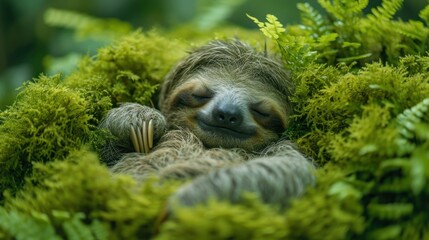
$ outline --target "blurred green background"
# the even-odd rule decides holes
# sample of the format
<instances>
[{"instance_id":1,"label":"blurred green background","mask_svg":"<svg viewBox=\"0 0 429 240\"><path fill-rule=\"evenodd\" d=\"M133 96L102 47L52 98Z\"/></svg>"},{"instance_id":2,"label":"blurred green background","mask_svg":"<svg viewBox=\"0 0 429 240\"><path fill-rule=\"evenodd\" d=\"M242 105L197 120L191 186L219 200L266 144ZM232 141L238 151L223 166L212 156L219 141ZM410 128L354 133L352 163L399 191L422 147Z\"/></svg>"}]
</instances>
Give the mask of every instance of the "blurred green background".
<instances>
[{"instance_id":1,"label":"blurred green background","mask_svg":"<svg viewBox=\"0 0 429 240\"><path fill-rule=\"evenodd\" d=\"M307 2L320 10L316 0L307 1L299 0L169 0L158 0L154 1L144 0L91 0L58 1L52 0L0 0L0 110L3 110L13 103L17 92L16 90L23 82L36 77L41 73L52 74L57 72L52 62L60 62L73 67L82 54L95 54L97 48L109 43L110 39L76 39L73 30L49 26L44 20L46 10L53 8L78 12L99 18L113 18L130 23L133 28L141 28L145 31L155 27L167 30L171 30L182 26L195 24L199 31L210 31L213 27L227 25L237 25L246 28L256 28L255 24L246 17L246 13L261 19L268 13L275 14L283 24L299 24L299 14L296 7L297 2ZM405 0L404 5L397 17L405 20L418 18L417 13L427 4L422 0ZM382 0L371 0L368 8L379 5ZM66 75L68 71L61 69Z\"/></svg>"}]
</instances>

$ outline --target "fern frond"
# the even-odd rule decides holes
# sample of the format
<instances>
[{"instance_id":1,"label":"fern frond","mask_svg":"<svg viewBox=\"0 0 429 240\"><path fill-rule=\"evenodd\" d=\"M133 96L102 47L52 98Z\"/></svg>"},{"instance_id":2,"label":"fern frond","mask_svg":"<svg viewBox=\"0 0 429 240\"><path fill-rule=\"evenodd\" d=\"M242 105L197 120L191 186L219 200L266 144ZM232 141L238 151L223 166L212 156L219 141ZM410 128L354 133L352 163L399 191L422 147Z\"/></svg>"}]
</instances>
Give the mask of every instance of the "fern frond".
<instances>
[{"instance_id":1,"label":"fern frond","mask_svg":"<svg viewBox=\"0 0 429 240\"><path fill-rule=\"evenodd\" d=\"M0 237L3 237L5 233L7 236L11 236L10 240L11 239L43 239L60 240L61 238L56 234L54 229L50 222L43 219L46 218L42 216L41 218L31 217L13 210L11 211L7 211L0 207Z\"/></svg>"},{"instance_id":2,"label":"fern frond","mask_svg":"<svg viewBox=\"0 0 429 240\"><path fill-rule=\"evenodd\" d=\"M357 14L361 14L361 13L367 6L369 1L367 0L346 1L332 0L318 0L319 4L332 16L336 19L339 20L344 20L354 16Z\"/></svg>"},{"instance_id":3,"label":"fern frond","mask_svg":"<svg viewBox=\"0 0 429 240\"><path fill-rule=\"evenodd\" d=\"M408 192L410 189L411 183L409 178L393 178L388 182L384 182L377 185L377 192L380 193L399 193Z\"/></svg>"},{"instance_id":4,"label":"fern frond","mask_svg":"<svg viewBox=\"0 0 429 240\"><path fill-rule=\"evenodd\" d=\"M399 225L391 225L384 227L377 228L373 230L368 233L366 238L364 239L373 239L382 240L399 239L402 230L402 226L398 224Z\"/></svg>"},{"instance_id":5,"label":"fern frond","mask_svg":"<svg viewBox=\"0 0 429 240\"><path fill-rule=\"evenodd\" d=\"M425 21L428 26L429 24L429 5L427 5L424 9L420 11L419 16L419 17Z\"/></svg>"},{"instance_id":6,"label":"fern frond","mask_svg":"<svg viewBox=\"0 0 429 240\"><path fill-rule=\"evenodd\" d=\"M418 195L426 188L427 188L427 185L429 177L429 157L427 153L427 149L423 147L418 147L413 153L412 160L411 158L410 165L410 178L411 182L410 184L412 192L417 196Z\"/></svg>"},{"instance_id":7,"label":"fern frond","mask_svg":"<svg viewBox=\"0 0 429 240\"><path fill-rule=\"evenodd\" d=\"M92 224L88 225L84 223L85 219L85 215L82 213L77 213L69 220L63 223L63 228L67 239L74 240L86 239L87 240L105 240L109 239L108 236L108 228L104 225L99 222L100 221L95 220Z\"/></svg>"},{"instance_id":8,"label":"fern frond","mask_svg":"<svg viewBox=\"0 0 429 240\"><path fill-rule=\"evenodd\" d=\"M309 4L307 3L299 3L298 2L297 7L300 11L302 25L299 25L305 29L310 31L313 38L317 38L329 32L331 28L326 19L315 9Z\"/></svg>"},{"instance_id":9,"label":"fern frond","mask_svg":"<svg viewBox=\"0 0 429 240\"><path fill-rule=\"evenodd\" d=\"M197 1L198 3L202 3L199 7L200 10L195 18L194 22L200 30L209 30L217 26L224 21L233 14L233 11L247 0L221 0L219 1Z\"/></svg>"},{"instance_id":10,"label":"fern frond","mask_svg":"<svg viewBox=\"0 0 429 240\"><path fill-rule=\"evenodd\" d=\"M396 120L399 128L399 132L402 138L411 141L416 135L416 125L422 122L422 121L427 122L429 119L429 98L424 99L424 100L413 107L404 111L402 114L398 115ZM403 142L400 138L398 141L402 143Z\"/></svg>"},{"instance_id":11,"label":"fern frond","mask_svg":"<svg viewBox=\"0 0 429 240\"><path fill-rule=\"evenodd\" d=\"M376 188L378 192L391 192L396 193L401 192L405 192L410 190L411 183L410 174L411 165L409 159L405 158L398 158L396 159L391 159L383 161L380 165L377 171L377 175L379 180Z\"/></svg>"},{"instance_id":12,"label":"fern frond","mask_svg":"<svg viewBox=\"0 0 429 240\"><path fill-rule=\"evenodd\" d=\"M278 18L273 15L269 14L266 15L266 18L267 22L261 22L256 18L247 14L248 19L249 18L257 24L265 36L271 39L275 39L276 40L280 38L280 37L286 30L283 26L278 20Z\"/></svg>"},{"instance_id":13,"label":"fern frond","mask_svg":"<svg viewBox=\"0 0 429 240\"><path fill-rule=\"evenodd\" d=\"M409 203L390 203L386 204L374 203L370 203L368 206L368 214L372 217L376 218L380 220L398 220L413 213L414 208L413 204Z\"/></svg>"},{"instance_id":14,"label":"fern frond","mask_svg":"<svg viewBox=\"0 0 429 240\"><path fill-rule=\"evenodd\" d=\"M396 31L403 35L412 39L416 39L422 41L426 41L424 40L428 39L429 33L429 28L425 27L421 21L417 21L411 20L406 23L405 23L401 21L392 23L394 27L395 31Z\"/></svg>"},{"instance_id":15,"label":"fern frond","mask_svg":"<svg viewBox=\"0 0 429 240\"><path fill-rule=\"evenodd\" d=\"M379 175L382 176L386 175L394 171L400 171L405 172L409 170L409 160L405 158L399 158L395 159L392 159L384 161L380 164L379 171Z\"/></svg>"},{"instance_id":16,"label":"fern frond","mask_svg":"<svg viewBox=\"0 0 429 240\"><path fill-rule=\"evenodd\" d=\"M371 9L372 15L378 20L388 20L392 19L396 12L402 7L403 1L404 0L382 0L382 5L376 8Z\"/></svg>"}]
</instances>

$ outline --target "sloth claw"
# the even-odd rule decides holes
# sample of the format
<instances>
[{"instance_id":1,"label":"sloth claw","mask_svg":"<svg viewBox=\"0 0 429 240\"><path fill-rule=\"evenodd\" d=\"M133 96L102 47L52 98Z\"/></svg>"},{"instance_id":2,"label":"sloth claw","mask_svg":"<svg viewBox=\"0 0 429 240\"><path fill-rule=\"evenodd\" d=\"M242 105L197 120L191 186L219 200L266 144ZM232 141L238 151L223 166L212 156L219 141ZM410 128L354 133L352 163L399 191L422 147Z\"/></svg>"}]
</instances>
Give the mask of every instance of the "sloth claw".
<instances>
[{"instance_id":1,"label":"sloth claw","mask_svg":"<svg viewBox=\"0 0 429 240\"><path fill-rule=\"evenodd\" d=\"M153 121L151 118L149 121L143 121L143 126L141 127L136 127L132 126L131 129L130 134L130 138L135 151L139 153L149 153L150 150L153 146L153 136L154 132Z\"/></svg>"}]
</instances>

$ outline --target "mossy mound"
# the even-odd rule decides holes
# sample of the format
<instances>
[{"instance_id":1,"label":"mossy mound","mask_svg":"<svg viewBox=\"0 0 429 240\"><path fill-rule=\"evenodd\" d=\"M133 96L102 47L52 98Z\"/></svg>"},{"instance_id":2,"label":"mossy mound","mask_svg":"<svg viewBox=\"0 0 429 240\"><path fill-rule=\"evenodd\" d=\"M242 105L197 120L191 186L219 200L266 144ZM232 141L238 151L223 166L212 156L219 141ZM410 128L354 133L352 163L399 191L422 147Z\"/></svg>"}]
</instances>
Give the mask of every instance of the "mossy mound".
<instances>
[{"instance_id":1,"label":"mossy mound","mask_svg":"<svg viewBox=\"0 0 429 240\"><path fill-rule=\"evenodd\" d=\"M83 59L78 70L69 76L44 76L24 85L14 105L0 114L0 191L4 193L1 199L0 216L0 238L9 239L211 239L429 239L429 210L425 201L429 198L429 66L429 6L419 14L423 21L402 22L391 20L403 1L386 1L366 15L362 13L368 1L319 1L326 10L327 18L307 4L298 5L303 17L303 25L284 28L273 16L269 16L266 23L257 22L264 34L273 39L270 49L275 49L291 73L295 87L295 95L290 98L296 107L286 134L318 163L318 185L296 200L288 210L282 212L275 206L267 206L250 194L244 202L235 205L213 201L206 205L192 208L178 208L174 216L164 222L166 198L182 183L178 182L161 183L154 179L139 185L127 176L112 175L95 154L97 146L110 136L97 130L97 125L107 111L121 102L128 101L151 105L156 98L156 91L164 76L193 43L178 39L176 34L144 33L137 31L100 50L97 56ZM252 34L247 31L241 39L251 38ZM199 43L205 36L197 35L195 41Z\"/></svg>"},{"instance_id":2,"label":"mossy mound","mask_svg":"<svg viewBox=\"0 0 429 240\"><path fill-rule=\"evenodd\" d=\"M48 162L65 158L73 150L80 149L83 145L96 142L97 138L104 135L96 131L97 125L107 111L121 102L137 102L143 104L150 104L153 96L164 76L175 63L184 55L187 46L182 42L159 37L154 31L144 35L138 31L105 48L100 49L98 54L93 60L89 57L83 59L79 68L75 73L63 79L60 75L48 77L43 75L37 79L24 85L13 106L0 114L1 119L0 132L2 136L0 143L0 162L2 163L0 183L1 192L7 189L14 191L21 188L25 177L32 175L32 164L40 162Z\"/></svg>"}]
</instances>

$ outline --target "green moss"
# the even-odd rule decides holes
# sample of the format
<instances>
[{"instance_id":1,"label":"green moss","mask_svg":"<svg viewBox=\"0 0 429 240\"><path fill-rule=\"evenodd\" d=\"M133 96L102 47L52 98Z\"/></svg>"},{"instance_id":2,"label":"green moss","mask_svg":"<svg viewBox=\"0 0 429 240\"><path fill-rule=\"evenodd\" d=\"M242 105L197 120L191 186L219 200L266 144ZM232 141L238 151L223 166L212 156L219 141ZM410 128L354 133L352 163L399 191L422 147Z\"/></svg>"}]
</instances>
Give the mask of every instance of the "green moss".
<instances>
[{"instance_id":1,"label":"green moss","mask_svg":"<svg viewBox=\"0 0 429 240\"><path fill-rule=\"evenodd\" d=\"M178 185L174 183L159 184L154 180L146 182L140 186L128 176L117 175L113 176L105 166L100 165L98 158L95 154L85 151L74 151L64 161L55 161L48 164L35 164L33 176L28 179L23 189L14 197L9 196L6 200L5 208L29 216L40 215L49 223L56 227L57 233L61 235L63 230L67 231L65 223L72 219L75 213L81 214L81 220L86 223L92 223L96 220L106 224L109 235L119 239L133 239L139 236L148 236L152 234L157 217L164 210L167 198Z\"/></svg>"},{"instance_id":2,"label":"green moss","mask_svg":"<svg viewBox=\"0 0 429 240\"><path fill-rule=\"evenodd\" d=\"M286 212L286 227L288 230L288 237L285 239L352 239L362 233L365 228L365 223L364 212L360 202L362 195L356 187L343 180L346 175L344 171L336 166L331 164L327 164L317 172L318 184L314 189L309 189L305 196L293 202L292 208Z\"/></svg>"},{"instance_id":3,"label":"green moss","mask_svg":"<svg viewBox=\"0 0 429 240\"><path fill-rule=\"evenodd\" d=\"M182 208L177 211L171 220L167 221L162 227L159 236L155 239L188 239L192 238L199 239L282 239L287 235L287 230L284 226L285 222L284 216L279 215L276 209L265 205L252 195L248 195L247 201L239 205L232 205L229 203L212 201L206 206L199 206L192 208Z\"/></svg>"},{"instance_id":4,"label":"green moss","mask_svg":"<svg viewBox=\"0 0 429 240\"><path fill-rule=\"evenodd\" d=\"M15 104L7 110L0 114L3 122L0 126L0 162L2 166L0 169L0 188L2 191L9 188L14 189L19 188L23 183L24 177L30 174L32 164L38 162L48 162L54 159L61 159L67 156L69 152L80 147L89 138L90 128L89 122L92 118L88 113L88 104L79 94L60 84L60 75L52 77L41 76L35 83L27 83L22 89Z\"/></svg>"},{"instance_id":5,"label":"green moss","mask_svg":"<svg viewBox=\"0 0 429 240\"><path fill-rule=\"evenodd\" d=\"M393 120L397 114L423 100L429 93L429 87L425 75L408 73L403 66L396 67L388 66L378 63L372 63L355 73L351 72L341 75L339 70L328 74L319 73L317 68L309 73L305 73L305 77L314 75L313 79L325 79L319 86L320 90L315 92L308 100L298 105L302 108L295 117L299 120L297 124L306 125L308 131L297 141L311 145L304 145L305 150L311 147L309 152L313 152L321 164L332 158L347 161L359 152L361 148L366 147L362 152L369 150L374 151L385 149L389 151L395 146L393 142L395 135L391 128L385 129ZM355 151L350 148L354 146L346 147L347 143L355 146ZM306 89L298 85L298 90ZM380 145L378 147L375 141L379 141ZM330 71L328 66L325 72ZM313 86L308 83L308 87ZM376 140L378 136L382 137Z\"/></svg>"},{"instance_id":6,"label":"green moss","mask_svg":"<svg viewBox=\"0 0 429 240\"><path fill-rule=\"evenodd\" d=\"M158 88L163 78L177 61L184 56L187 46L178 40L174 40L159 36L157 32L153 31L146 34L137 31L122 38L110 46L105 47L99 50L95 59L87 58L83 59L78 70L73 74L65 79L65 85L82 92L90 99L96 111L94 112L99 112L97 106L100 100L105 101L111 101L114 106L122 102L137 102L143 104L150 104L153 95ZM99 115L103 115L106 111L102 111Z\"/></svg>"},{"instance_id":7,"label":"green moss","mask_svg":"<svg viewBox=\"0 0 429 240\"><path fill-rule=\"evenodd\" d=\"M378 165L383 158L395 156L399 150L396 140L398 136L396 128L391 125L392 119L391 112L391 108L387 107L383 107L376 105L368 105L363 107L363 112L361 117L355 117L350 125L344 133L335 135L329 144L329 152L333 157L333 159L347 165L348 167L355 168L364 165L366 169L369 164L373 164Z\"/></svg>"},{"instance_id":8,"label":"green moss","mask_svg":"<svg viewBox=\"0 0 429 240\"><path fill-rule=\"evenodd\" d=\"M95 59L87 57L82 60L80 67L75 73L62 80L60 75L50 77L42 76L33 82L23 86L15 104L6 111L1 114L0 132L3 136L0 140L0 162L3 166L0 170L0 192L9 189L14 192L22 186L25 177L31 175L33 162L46 162L66 157L71 150L77 149L90 141L102 142L103 134L95 131L99 122L109 109L121 102L127 101L153 105L152 98L158 88L163 77L180 57L184 55L185 45L179 41L161 37L155 32L144 34L138 31L119 40L114 44L101 49Z\"/></svg>"}]
</instances>

